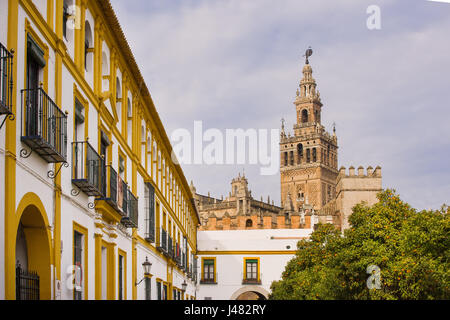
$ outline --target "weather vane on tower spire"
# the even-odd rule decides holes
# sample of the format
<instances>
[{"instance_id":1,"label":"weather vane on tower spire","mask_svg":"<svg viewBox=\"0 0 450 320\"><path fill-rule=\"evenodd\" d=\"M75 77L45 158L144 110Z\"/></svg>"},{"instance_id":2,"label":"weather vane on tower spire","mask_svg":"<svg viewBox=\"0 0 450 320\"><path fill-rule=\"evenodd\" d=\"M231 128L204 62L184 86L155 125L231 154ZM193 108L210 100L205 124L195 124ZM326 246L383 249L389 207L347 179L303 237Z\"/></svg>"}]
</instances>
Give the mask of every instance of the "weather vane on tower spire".
<instances>
[{"instance_id":1,"label":"weather vane on tower spire","mask_svg":"<svg viewBox=\"0 0 450 320\"><path fill-rule=\"evenodd\" d=\"M309 62L308 58L312 56L313 52L312 47L311 49L311 45L306 51L305 55L303 56L306 57L306 63L308 66Z\"/></svg>"}]
</instances>

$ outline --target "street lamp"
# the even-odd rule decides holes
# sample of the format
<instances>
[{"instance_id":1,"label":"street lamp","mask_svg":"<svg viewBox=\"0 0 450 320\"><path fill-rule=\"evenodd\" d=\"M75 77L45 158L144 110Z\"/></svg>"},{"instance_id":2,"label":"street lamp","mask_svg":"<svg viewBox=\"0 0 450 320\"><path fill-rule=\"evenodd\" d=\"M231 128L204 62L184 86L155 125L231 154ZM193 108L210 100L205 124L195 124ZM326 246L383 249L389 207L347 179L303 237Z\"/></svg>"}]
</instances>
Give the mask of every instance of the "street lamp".
<instances>
[{"instance_id":1,"label":"street lamp","mask_svg":"<svg viewBox=\"0 0 450 320\"><path fill-rule=\"evenodd\" d=\"M146 255L146 258L145 263L144 261L142 265L144 269L144 275L148 276L149 274L150 276L150 272L152 264L152 263L148 261L148 257Z\"/></svg>"},{"instance_id":2,"label":"street lamp","mask_svg":"<svg viewBox=\"0 0 450 320\"><path fill-rule=\"evenodd\" d=\"M135 284L137 286L148 276L150 275L150 271L151 269L152 263L148 261L148 257L146 255L146 258L144 262L142 264L144 271L144 278L140 280L140 281Z\"/></svg>"},{"instance_id":3,"label":"street lamp","mask_svg":"<svg viewBox=\"0 0 450 320\"><path fill-rule=\"evenodd\" d=\"M187 285L186 280L184 280L184 282L182 284L182 292L184 293L186 291Z\"/></svg>"}]
</instances>

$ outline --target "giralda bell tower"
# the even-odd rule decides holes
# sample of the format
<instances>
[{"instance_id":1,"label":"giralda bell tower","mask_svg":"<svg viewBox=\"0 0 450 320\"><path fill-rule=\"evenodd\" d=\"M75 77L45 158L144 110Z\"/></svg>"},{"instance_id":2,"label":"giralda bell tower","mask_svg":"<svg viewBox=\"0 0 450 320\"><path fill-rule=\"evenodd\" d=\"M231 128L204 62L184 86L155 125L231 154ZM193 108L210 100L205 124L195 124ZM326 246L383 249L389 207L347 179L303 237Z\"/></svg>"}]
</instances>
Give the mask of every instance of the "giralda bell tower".
<instances>
[{"instance_id":1,"label":"giralda bell tower","mask_svg":"<svg viewBox=\"0 0 450 320\"><path fill-rule=\"evenodd\" d=\"M296 122L293 135L286 134L283 119L280 143L281 205L288 211L297 211L304 204L312 204L316 210L320 210L324 205L335 198L338 161L338 150L337 139L334 127L332 135L326 131L321 122L322 103L308 58L312 55L312 50L308 49L306 53L306 61L303 71L303 77L298 88L294 104L296 109Z\"/></svg>"}]
</instances>

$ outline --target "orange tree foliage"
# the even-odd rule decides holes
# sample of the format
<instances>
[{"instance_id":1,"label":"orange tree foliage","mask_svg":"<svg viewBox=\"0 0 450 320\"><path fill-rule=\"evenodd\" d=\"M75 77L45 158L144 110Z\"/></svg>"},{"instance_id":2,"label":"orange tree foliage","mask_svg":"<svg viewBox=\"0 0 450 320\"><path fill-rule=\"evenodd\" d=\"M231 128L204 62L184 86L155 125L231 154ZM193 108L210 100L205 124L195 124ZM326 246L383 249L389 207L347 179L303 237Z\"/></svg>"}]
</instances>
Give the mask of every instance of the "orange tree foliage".
<instances>
[{"instance_id":1,"label":"orange tree foliage","mask_svg":"<svg viewBox=\"0 0 450 320\"><path fill-rule=\"evenodd\" d=\"M450 299L450 214L446 206L438 211L417 211L401 200L394 190L387 190L378 194L379 202L371 207L361 204L355 206L349 220L352 226L342 234L329 224L319 226L312 234L310 239L300 241L295 257L288 263L280 281L273 282L271 286L272 292L270 298L276 300L333 299L349 299L354 300L377 299ZM367 280L373 275L367 273L367 268L372 265L379 267L380 273L379 289L368 289Z\"/></svg>"}]
</instances>

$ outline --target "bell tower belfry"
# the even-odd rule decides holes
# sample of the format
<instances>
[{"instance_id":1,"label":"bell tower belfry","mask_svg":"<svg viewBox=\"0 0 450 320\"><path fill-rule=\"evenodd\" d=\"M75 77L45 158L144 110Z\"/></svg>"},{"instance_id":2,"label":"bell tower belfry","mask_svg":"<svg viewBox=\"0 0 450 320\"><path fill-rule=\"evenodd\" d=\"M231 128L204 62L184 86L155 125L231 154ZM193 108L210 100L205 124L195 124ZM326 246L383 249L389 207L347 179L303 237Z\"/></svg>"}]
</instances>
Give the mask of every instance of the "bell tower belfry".
<instances>
[{"instance_id":1,"label":"bell tower belfry","mask_svg":"<svg viewBox=\"0 0 450 320\"><path fill-rule=\"evenodd\" d=\"M317 211L331 200L335 199L338 170L338 151L337 138L333 127L333 135L327 132L321 122L322 102L308 57L312 55L313 51L309 48L306 52L306 60L303 70L303 74L294 103L296 110L296 118L293 135L285 133L283 122L280 140L281 203L286 211L297 211L305 204L312 204Z\"/></svg>"}]
</instances>

